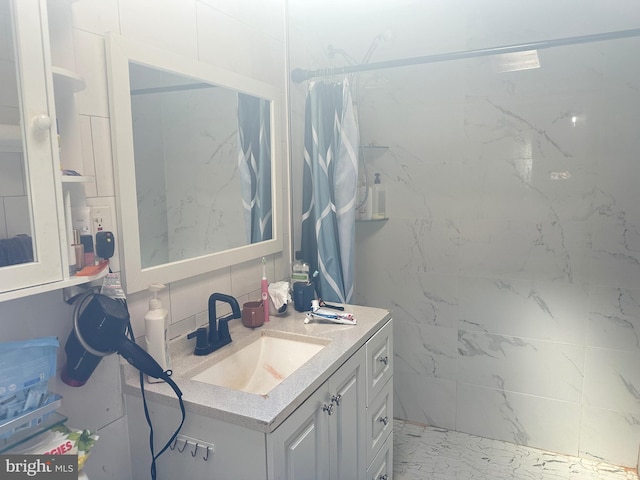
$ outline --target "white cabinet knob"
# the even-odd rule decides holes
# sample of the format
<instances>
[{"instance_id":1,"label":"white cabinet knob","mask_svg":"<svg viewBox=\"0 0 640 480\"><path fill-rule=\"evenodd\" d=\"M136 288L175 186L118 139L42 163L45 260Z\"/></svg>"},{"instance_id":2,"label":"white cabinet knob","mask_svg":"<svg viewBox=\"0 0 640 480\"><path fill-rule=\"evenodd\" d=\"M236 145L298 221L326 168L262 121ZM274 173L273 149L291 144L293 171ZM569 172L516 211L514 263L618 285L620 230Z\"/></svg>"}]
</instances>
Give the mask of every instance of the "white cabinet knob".
<instances>
[{"instance_id":1,"label":"white cabinet knob","mask_svg":"<svg viewBox=\"0 0 640 480\"><path fill-rule=\"evenodd\" d=\"M46 114L39 114L34 118L33 123L36 128L40 130L49 130L52 124L51 118Z\"/></svg>"}]
</instances>

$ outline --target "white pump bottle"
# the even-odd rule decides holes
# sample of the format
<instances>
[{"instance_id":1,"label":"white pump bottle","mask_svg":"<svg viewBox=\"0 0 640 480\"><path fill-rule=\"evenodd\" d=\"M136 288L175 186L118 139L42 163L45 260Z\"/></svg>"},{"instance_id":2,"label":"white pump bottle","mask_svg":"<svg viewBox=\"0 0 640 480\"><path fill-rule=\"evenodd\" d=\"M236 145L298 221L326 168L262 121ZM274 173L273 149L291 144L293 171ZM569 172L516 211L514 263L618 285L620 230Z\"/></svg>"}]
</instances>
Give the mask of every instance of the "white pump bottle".
<instances>
[{"instance_id":1,"label":"white pump bottle","mask_svg":"<svg viewBox=\"0 0 640 480\"><path fill-rule=\"evenodd\" d=\"M158 297L158 292L166 287L161 284L150 284L148 288L153 295L149 302L149 311L144 315L145 329L145 338L146 350L158 363L164 371L170 369L170 360L168 348L167 333L168 323L168 310L164 308L161 301ZM162 380L150 377L146 377L149 383L160 383Z\"/></svg>"}]
</instances>

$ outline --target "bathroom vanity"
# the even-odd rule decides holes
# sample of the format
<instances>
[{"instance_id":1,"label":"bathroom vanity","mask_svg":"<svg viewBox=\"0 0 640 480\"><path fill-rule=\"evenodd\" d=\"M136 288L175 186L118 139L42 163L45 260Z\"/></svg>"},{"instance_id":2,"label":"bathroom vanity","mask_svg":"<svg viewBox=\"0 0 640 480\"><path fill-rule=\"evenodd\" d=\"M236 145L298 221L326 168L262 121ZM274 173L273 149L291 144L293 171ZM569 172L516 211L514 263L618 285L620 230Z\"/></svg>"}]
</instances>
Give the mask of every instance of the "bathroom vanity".
<instances>
[{"instance_id":1,"label":"bathroom vanity","mask_svg":"<svg viewBox=\"0 0 640 480\"><path fill-rule=\"evenodd\" d=\"M354 326L312 323L305 324L303 313L291 312L283 317L272 317L270 322L255 330L243 327L240 320L232 321L229 326L233 342L210 356L200 357L193 355L192 341L179 340L172 345L173 377L183 393L187 416L178 441L157 460L158 479L192 478L266 479L389 479L392 473L393 357L392 315L386 310L357 306L347 306L359 323ZM256 394L191 379L262 336L296 339L324 345L321 349L267 392ZM144 417L138 374L126 364L124 389L133 463L133 478L148 478L151 460L149 450L149 431ZM145 384L145 392L154 428L156 451L168 440L180 421L178 402L167 384Z\"/></svg>"}]
</instances>

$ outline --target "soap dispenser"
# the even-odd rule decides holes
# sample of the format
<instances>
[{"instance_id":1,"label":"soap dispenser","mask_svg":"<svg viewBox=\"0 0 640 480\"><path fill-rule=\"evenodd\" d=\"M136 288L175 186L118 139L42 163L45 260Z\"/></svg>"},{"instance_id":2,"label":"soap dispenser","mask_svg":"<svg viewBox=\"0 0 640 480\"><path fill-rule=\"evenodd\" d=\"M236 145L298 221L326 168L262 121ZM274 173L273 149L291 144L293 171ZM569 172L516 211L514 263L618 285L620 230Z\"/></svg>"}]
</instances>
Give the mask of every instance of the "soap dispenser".
<instances>
[{"instance_id":1,"label":"soap dispenser","mask_svg":"<svg viewBox=\"0 0 640 480\"><path fill-rule=\"evenodd\" d=\"M386 193L384 185L381 182L380 173L375 173L375 177L373 189L373 206L372 219L382 219L386 218Z\"/></svg>"},{"instance_id":2,"label":"soap dispenser","mask_svg":"<svg viewBox=\"0 0 640 480\"><path fill-rule=\"evenodd\" d=\"M149 309L144 317L145 329L145 338L146 350L156 361L164 371L170 369L170 360L168 348L167 333L169 315L167 309L163 307L161 300L158 297L158 292L166 287L161 284L152 284L147 288L151 293L152 297L149 301ZM162 382L162 380L150 377L146 377L149 383L157 383Z\"/></svg>"}]
</instances>

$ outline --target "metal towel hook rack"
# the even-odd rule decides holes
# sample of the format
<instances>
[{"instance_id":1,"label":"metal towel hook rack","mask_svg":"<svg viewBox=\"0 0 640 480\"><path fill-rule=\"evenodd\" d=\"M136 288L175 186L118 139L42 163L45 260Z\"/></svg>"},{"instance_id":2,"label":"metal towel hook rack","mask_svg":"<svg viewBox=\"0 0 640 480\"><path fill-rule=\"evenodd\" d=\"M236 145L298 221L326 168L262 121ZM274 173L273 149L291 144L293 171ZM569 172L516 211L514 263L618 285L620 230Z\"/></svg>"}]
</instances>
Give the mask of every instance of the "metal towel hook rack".
<instances>
[{"instance_id":1,"label":"metal towel hook rack","mask_svg":"<svg viewBox=\"0 0 640 480\"><path fill-rule=\"evenodd\" d=\"M189 446L189 453L194 459L197 455L200 448L207 450L202 454L202 458L205 462L209 460L210 453L215 453L215 448L214 444L180 434L176 438L169 448L173 451L176 451L182 454ZM182 442L183 442L181 447L177 446Z\"/></svg>"},{"instance_id":2,"label":"metal towel hook rack","mask_svg":"<svg viewBox=\"0 0 640 480\"><path fill-rule=\"evenodd\" d=\"M176 450L180 453L184 452L185 448L186 449L188 443L185 439L183 447L181 449L179 448Z\"/></svg>"}]
</instances>

